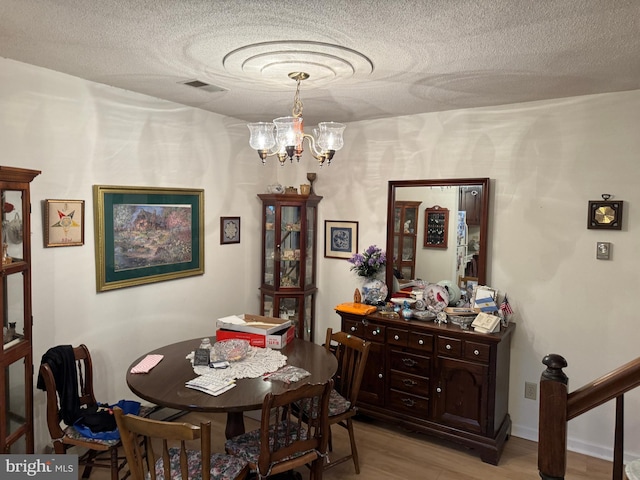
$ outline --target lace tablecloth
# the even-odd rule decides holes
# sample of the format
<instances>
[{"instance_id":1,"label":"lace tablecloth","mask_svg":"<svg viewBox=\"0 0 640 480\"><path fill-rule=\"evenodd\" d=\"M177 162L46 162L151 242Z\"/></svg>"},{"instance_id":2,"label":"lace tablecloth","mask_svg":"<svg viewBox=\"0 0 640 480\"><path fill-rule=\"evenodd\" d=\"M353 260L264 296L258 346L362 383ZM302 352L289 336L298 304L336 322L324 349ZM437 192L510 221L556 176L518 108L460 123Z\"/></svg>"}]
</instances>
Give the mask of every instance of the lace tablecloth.
<instances>
[{"instance_id":1,"label":"lace tablecloth","mask_svg":"<svg viewBox=\"0 0 640 480\"><path fill-rule=\"evenodd\" d=\"M224 369L217 369L206 366L193 366L195 374L213 376L216 380L224 381L235 380L245 378L256 378L268 373L273 372L286 365L287 357L280 352L269 348L262 348L250 346L247 355L243 360L235 362L230 362L230 366ZM194 352L192 352L186 357L193 364Z\"/></svg>"}]
</instances>

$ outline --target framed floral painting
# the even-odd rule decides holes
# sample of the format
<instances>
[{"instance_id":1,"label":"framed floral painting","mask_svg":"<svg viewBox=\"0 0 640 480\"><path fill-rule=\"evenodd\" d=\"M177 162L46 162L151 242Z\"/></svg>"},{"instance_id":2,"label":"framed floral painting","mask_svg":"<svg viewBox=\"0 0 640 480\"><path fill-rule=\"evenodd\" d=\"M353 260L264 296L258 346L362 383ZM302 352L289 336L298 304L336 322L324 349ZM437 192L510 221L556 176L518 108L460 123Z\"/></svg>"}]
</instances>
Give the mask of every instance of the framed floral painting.
<instances>
[{"instance_id":1,"label":"framed floral painting","mask_svg":"<svg viewBox=\"0 0 640 480\"><path fill-rule=\"evenodd\" d=\"M96 258L96 274L97 292L196 275L204 274L204 189L187 189L93 185Z\"/></svg>"}]
</instances>

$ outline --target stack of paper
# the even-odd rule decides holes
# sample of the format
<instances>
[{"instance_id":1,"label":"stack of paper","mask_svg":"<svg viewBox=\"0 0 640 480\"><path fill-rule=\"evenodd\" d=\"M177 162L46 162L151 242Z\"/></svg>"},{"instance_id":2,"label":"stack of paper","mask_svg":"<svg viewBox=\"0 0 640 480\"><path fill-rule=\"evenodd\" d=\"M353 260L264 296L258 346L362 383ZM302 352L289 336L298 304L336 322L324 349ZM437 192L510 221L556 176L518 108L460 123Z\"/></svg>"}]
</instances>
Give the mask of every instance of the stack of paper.
<instances>
[{"instance_id":1,"label":"stack of paper","mask_svg":"<svg viewBox=\"0 0 640 480\"><path fill-rule=\"evenodd\" d=\"M500 331L500 318L494 315L490 315L486 313L480 312L474 320L471 325L474 329L474 331L481 333L495 333Z\"/></svg>"},{"instance_id":2,"label":"stack of paper","mask_svg":"<svg viewBox=\"0 0 640 480\"><path fill-rule=\"evenodd\" d=\"M225 381L218 379L211 375L201 375L185 383L185 387L197 390L210 395L217 396L231 389L236 385L234 380Z\"/></svg>"}]
</instances>

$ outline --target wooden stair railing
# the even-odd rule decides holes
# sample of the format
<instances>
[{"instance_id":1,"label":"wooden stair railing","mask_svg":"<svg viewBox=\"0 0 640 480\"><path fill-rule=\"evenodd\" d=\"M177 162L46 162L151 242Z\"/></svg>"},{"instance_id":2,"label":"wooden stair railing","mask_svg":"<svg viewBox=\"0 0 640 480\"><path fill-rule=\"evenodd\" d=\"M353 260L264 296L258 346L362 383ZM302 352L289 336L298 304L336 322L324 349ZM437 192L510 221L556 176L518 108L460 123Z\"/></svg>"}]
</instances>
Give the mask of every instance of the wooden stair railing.
<instances>
[{"instance_id":1,"label":"wooden stair railing","mask_svg":"<svg viewBox=\"0 0 640 480\"><path fill-rule=\"evenodd\" d=\"M626 364L570 393L568 391L568 378L562 370L568 364L561 355L549 354L541 362L548 367L541 375L540 386L539 437L538 448L538 466L540 477L544 480L564 480L566 469L567 422L572 419L590 410L611 400L616 399L616 413L614 439L613 480L623 480L623 462L624 393L640 386L640 357Z\"/></svg>"}]
</instances>

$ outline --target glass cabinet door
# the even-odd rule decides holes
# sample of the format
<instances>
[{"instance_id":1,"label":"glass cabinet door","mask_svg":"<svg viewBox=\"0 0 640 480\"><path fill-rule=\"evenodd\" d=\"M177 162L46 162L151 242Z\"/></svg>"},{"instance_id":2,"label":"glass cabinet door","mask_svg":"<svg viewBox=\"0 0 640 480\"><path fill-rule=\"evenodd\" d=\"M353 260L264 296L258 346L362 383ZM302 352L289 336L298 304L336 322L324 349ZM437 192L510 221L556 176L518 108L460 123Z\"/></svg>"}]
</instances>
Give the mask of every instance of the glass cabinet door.
<instances>
[{"instance_id":1,"label":"glass cabinet door","mask_svg":"<svg viewBox=\"0 0 640 480\"><path fill-rule=\"evenodd\" d=\"M414 201L396 201L394 209L394 241L393 262L396 272L402 274L402 279L407 280L415 279L415 271L416 245L417 238L419 208L420 202Z\"/></svg>"},{"instance_id":2,"label":"glass cabinet door","mask_svg":"<svg viewBox=\"0 0 640 480\"><path fill-rule=\"evenodd\" d=\"M301 206L283 206L281 210L281 240L279 248L280 256L280 287L300 287L300 272L301 214Z\"/></svg>"},{"instance_id":3,"label":"glass cabinet door","mask_svg":"<svg viewBox=\"0 0 640 480\"><path fill-rule=\"evenodd\" d=\"M316 207L307 206L306 216L305 257L305 278L304 282L305 286L315 285L315 256L314 254L316 246L315 244L316 240L315 230L316 222Z\"/></svg>"},{"instance_id":4,"label":"glass cabinet door","mask_svg":"<svg viewBox=\"0 0 640 480\"><path fill-rule=\"evenodd\" d=\"M264 276L262 282L267 285L274 286L275 264L275 251L276 239L275 224L276 220L275 215L275 209L274 205L265 205L264 210L264 236L264 243L263 262Z\"/></svg>"}]
</instances>

